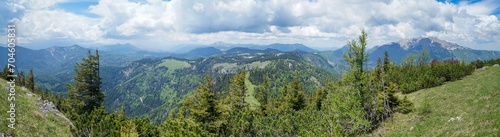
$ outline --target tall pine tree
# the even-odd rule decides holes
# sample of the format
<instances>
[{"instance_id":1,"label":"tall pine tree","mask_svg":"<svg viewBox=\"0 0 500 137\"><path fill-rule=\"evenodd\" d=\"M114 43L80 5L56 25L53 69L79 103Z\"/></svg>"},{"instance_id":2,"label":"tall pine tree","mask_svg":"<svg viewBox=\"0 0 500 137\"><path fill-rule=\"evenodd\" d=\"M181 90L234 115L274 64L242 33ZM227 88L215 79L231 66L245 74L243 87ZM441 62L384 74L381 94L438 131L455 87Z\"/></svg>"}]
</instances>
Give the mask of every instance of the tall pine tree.
<instances>
[{"instance_id":1,"label":"tall pine tree","mask_svg":"<svg viewBox=\"0 0 500 137\"><path fill-rule=\"evenodd\" d=\"M187 98L183 100L183 107L185 107L189 110L192 117L193 117L196 122L200 122L208 124L209 123L213 122L219 117L220 113L220 111L217 106L218 103L217 96L213 90L213 77L211 76L206 75L204 78L204 84L200 83L199 82L200 86L195 90L194 91L194 96L188 97Z\"/></svg>"},{"instance_id":2,"label":"tall pine tree","mask_svg":"<svg viewBox=\"0 0 500 137\"><path fill-rule=\"evenodd\" d=\"M91 52L92 51L88 50L88 58L83 58L81 63L77 63L74 65L76 74L74 77L74 84L66 83L68 90L67 92L71 106L77 114L82 114L86 112L90 112L96 108L100 107L104 100L104 94L101 90L101 79L102 79L99 75L99 55L97 49L94 56Z\"/></svg>"},{"instance_id":3,"label":"tall pine tree","mask_svg":"<svg viewBox=\"0 0 500 137\"><path fill-rule=\"evenodd\" d=\"M230 95L228 96L231 104L232 104L232 108L233 108L237 111L239 111L243 109L248 107L248 103L246 102L245 101L247 88L245 83L246 75L247 74L244 68L242 71L238 74L239 73L235 73L234 77L229 81L231 82L230 87Z\"/></svg>"},{"instance_id":4,"label":"tall pine tree","mask_svg":"<svg viewBox=\"0 0 500 137\"><path fill-rule=\"evenodd\" d=\"M34 77L33 70L30 70L30 71L26 79L26 86L30 91L35 92L35 88Z\"/></svg>"}]
</instances>

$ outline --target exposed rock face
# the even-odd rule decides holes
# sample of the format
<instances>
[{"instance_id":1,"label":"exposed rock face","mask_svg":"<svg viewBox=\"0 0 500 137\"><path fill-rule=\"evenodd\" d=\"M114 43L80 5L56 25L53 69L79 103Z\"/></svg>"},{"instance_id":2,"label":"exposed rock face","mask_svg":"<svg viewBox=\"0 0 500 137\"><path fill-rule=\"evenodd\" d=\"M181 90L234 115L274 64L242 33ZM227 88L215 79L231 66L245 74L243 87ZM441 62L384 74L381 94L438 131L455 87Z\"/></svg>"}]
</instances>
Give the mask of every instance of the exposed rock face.
<instances>
[{"instance_id":1,"label":"exposed rock face","mask_svg":"<svg viewBox=\"0 0 500 137\"><path fill-rule=\"evenodd\" d=\"M439 46L448 50L463 49L470 49L470 48L459 46L458 44L452 43L442 40L439 39L435 37L418 37L420 38L405 39L394 43L398 43L402 48L406 50L411 49L417 46L426 45L433 47Z\"/></svg>"},{"instance_id":2,"label":"exposed rock face","mask_svg":"<svg viewBox=\"0 0 500 137\"><path fill-rule=\"evenodd\" d=\"M40 98L37 100L43 104L36 104L40 110L44 113L46 113L50 111L58 111L58 110L54 104L52 103L54 102L49 102L48 100L44 100L44 101Z\"/></svg>"},{"instance_id":3,"label":"exposed rock face","mask_svg":"<svg viewBox=\"0 0 500 137\"><path fill-rule=\"evenodd\" d=\"M37 99L37 101L40 102L36 104L35 104L40 110L41 111L45 114L46 114L50 111L54 111L56 112L51 115L56 116L57 116L62 118L72 125L73 125L71 121L67 118L60 112L59 111L53 103L54 102L50 102L47 100L43 100L41 97ZM41 103L42 104L38 104L40 103Z\"/></svg>"}]
</instances>

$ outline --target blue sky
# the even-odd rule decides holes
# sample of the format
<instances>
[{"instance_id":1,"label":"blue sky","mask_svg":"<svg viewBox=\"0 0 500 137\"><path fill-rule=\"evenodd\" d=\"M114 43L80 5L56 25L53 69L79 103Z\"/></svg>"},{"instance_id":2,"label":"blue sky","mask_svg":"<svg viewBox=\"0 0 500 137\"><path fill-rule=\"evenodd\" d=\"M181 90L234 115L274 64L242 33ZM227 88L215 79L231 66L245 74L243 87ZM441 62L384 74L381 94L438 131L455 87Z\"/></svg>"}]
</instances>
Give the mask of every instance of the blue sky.
<instances>
[{"instance_id":1,"label":"blue sky","mask_svg":"<svg viewBox=\"0 0 500 137\"><path fill-rule=\"evenodd\" d=\"M464 46L477 49L500 50L500 0L471 0L467 1L447 0L372 0L368 1L360 0L319 0L315 1L303 0L270 1L256 0L215 0L211 1L197 0L75 0L8 0L0 3L0 23L5 24L13 23L18 26L19 45L35 49L45 48L53 46L68 46L76 44L90 47L123 43L130 43L140 48L152 50L157 49L167 50L175 48L183 44L209 44L219 41L230 43L249 43L260 44L283 43L300 43L313 47L340 47L345 45L346 41L359 35L361 27L365 29L369 36L369 47L383 44L404 39L426 36L432 36ZM0 37L5 39L6 32L4 28Z\"/></svg>"}]
</instances>

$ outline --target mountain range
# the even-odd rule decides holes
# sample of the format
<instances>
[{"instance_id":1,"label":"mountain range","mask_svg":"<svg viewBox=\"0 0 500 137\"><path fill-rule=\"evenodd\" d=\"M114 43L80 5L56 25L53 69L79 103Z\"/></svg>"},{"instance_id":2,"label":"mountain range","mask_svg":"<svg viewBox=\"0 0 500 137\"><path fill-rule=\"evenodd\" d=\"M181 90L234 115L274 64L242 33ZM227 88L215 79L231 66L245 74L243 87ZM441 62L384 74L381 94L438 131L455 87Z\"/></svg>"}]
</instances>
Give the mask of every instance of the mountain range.
<instances>
[{"instance_id":1,"label":"mountain range","mask_svg":"<svg viewBox=\"0 0 500 137\"><path fill-rule=\"evenodd\" d=\"M130 44L122 44L99 47L101 57L103 89L107 97L104 105L113 110L120 107L124 103L128 114L132 116L149 117L159 122L178 107L181 100L195 88L202 79L205 74L215 75L215 82L227 84L215 88L227 90L229 81L232 74L244 68L249 70L248 80L254 86L261 84L256 81L265 74L272 79L272 86L277 91L283 83L292 78L296 70L308 77L300 77L301 81L315 86L306 87L310 91L314 91L330 76L336 78L343 73L347 65L340 56L348 50L347 46L335 50L317 51L301 44L278 44L264 45L242 44L230 44L219 42L207 46L197 47L178 53L144 51ZM37 84L54 92L63 93L67 90L65 84L72 81L74 64L87 56L88 48L84 48L77 45L66 47L53 47L45 49L33 50L21 47L16 48L16 64L19 69L25 71L34 69ZM451 58L462 60L468 62L479 59L484 60L495 58L500 58L500 53L494 51L476 50L464 47L432 37L421 37L393 42L369 49L368 65L370 69L374 66L378 57L383 57L384 51L389 51L391 61L398 63L410 53L417 54L426 48L430 53L431 59L437 59L441 60ZM7 64L6 59L1 59L0 64ZM4 46L0 50L7 51Z\"/></svg>"}]
</instances>

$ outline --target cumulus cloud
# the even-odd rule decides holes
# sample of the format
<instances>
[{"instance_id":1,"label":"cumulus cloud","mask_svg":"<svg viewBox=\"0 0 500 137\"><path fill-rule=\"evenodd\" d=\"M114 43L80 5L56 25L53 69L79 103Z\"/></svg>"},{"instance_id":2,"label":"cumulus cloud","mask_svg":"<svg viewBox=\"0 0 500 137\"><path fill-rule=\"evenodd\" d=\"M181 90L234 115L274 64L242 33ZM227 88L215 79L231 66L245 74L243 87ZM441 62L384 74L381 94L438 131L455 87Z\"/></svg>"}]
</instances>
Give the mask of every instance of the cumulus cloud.
<instances>
[{"instance_id":1,"label":"cumulus cloud","mask_svg":"<svg viewBox=\"0 0 500 137\"><path fill-rule=\"evenodd\" d=\"M157 46L187 43L209 43L217 41L264 44L275 43L302 43L312 46L341 46L345 44L345 40L356 37L360 33L359 29L363 28L369 33L370 47L402 39L424 36L434 36L468 46L500 44L500 24L498 18L492 13L500 6L500 2L493 0L486 0L474 3L462 2L456 4L431 0L375 0L371 1L357 0L346 1L338 0L320 0L316 1L298 0L287 1L273 0L269 1L251 0L219 0L215 1L195 0L174 0L170 1L154 0L149 0L142 2L133 2L126 0L100 0L98 4L88 8L89 12L98 15L98 18L91 18L62 11L49 9L55 4L65 0L34 1L36 0L7 1L11 12L23 13L17 17L20 23L26 26L25 37L33 39L49 39L53 37L59 37L101 43L128 42L141 46L141 44ZM495 48L484 46L478 46L484 49Z\"/></svg>"}]
</instances>

